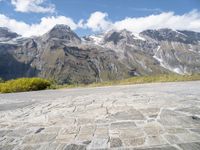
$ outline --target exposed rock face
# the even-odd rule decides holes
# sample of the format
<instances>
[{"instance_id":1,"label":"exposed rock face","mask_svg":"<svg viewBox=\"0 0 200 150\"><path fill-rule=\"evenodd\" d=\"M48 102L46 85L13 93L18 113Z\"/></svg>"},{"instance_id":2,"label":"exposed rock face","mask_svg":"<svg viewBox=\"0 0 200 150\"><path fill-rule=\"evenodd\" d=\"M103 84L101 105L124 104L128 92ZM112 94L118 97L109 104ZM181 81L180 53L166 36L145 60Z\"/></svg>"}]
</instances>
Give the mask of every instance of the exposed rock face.
<instances>
[{"instance_id":1,"label":"exposed rock face","mask_svg":"<svg viewBox=\"0 0 200 150\"><path fill-rule=\"evenodd\" d=\"M182 74L200 73L200 33L188 31L176 31L168 29L152 30L148 30L144 31L138 35L136 35L126 30L118 31L113 30L100 35L81 38L66 25L57 25L47 33L39 37L23 38L15 33L11 32L5 28L0 28L0 77L7 79L22 77L29 77L36 76L55 79L60 83L88 83L97 81L119 79L126 78L132 76L157 74L174 72Z\"/></svg>"},{"instance_id":2,"label":"exposed rock face","mask_svg":"<svg viewBox=\"0 0 200 150\"><path fill-rule=\"evenodd\" d=\"M157 49L154 53L154 58L158 60L163 67L174 72L181 74L187 74L196 73L200 72L200 33L193 32L189 31L176 31L168 29L162 29L158 30L148 30L141 33L141 37L142 36L146 38L150 41L156 41L159 45Z\"/></svg>"},{"instance_id":3,"label":"exposed rock face","mask_svg":"<svg viewBox=\"0 0 200 150\"><path fill-rule=\"evenodd\" d=\"M10 31L6 28L2 27L0 27L0 39L1 41L6 40L8 40L18 37L19 35Z\"/></svg>"},{"instance_id":4,"label":"exposed rock face","mask_svg":"<svg viewBox=\"0 0 200 150\"><path fill-rule=\"evenodd\" d=\"M147 30L142 32L141 34L145 36L149 37L158 41L162 41L177 42L188 44L194 44L198 43L198 42L200 39L200 33L198 33L190 31L179 31L168 29L160 29L158 30Z\"/></svg>"}]
</instances>

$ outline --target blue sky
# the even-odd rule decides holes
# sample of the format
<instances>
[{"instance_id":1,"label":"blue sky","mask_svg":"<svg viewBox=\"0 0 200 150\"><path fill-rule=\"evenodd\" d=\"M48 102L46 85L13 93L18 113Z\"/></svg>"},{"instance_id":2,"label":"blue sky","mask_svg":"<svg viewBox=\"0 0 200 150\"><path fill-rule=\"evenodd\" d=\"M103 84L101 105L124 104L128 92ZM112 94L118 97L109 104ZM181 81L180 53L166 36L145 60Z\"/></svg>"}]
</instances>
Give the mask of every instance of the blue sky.
<instances>
[{"instance_id":1,"label":"blue sky","mask_svg":"<svg viewBox=\"0 0 200 150\"><path fill-rule=\"evenodd\" d=\"M193 12L192 16L194 17L193 21L195 25L191 25L191 30L196 30L198 27L198 22L200 18L200 4L200 0L40 0L40 2L37 0L0 0L0 12L1 16L0 19L4 19L2 24L0 21L0 26L6 26L15 31L26 35L27 34L22 31L18 31L21 29L13 29L10 20L15 20L18 26L24 26L21 23L27 24L27 31L29 26L34 25L41 25L41 18L49 18L54 17L55 23L58 19L57 18L62 16L66 19L71 19L75 25L71 23L72 28L80 35L89 34L106 30L113 28L113 27L121 29L126 22L134 25L136 24L140 25L140 23L134 22L134 18L136 19L146 17L148 22L150 21L147 17L154 15L159 18L161 14L172 12L171 17L182 16L189 14ZM95 12L99 12L93 18L89 24L89 26L87 22L90 18ZM185 18L185 20L180 20L180 24L184 22L190 21L189 18ZM160 26L154 25L150 24L149 27L156 28ZM121 24L117 26L116 23L120 21L124 21L124 23L120 22ZM169 27L173 27L172 23L168 23ZM135 28L135 32L139 31L141 29ZM58 22L62 24L61 17ZM63 20L64 24L68 24L68 22ZM126 20L126 18L132 18L132 20ZM82 20L82 25L80 25L80 20ZM98 23L98 17L101 18ZM130 28L124 25L124 28ZM32 35L32 33L28 33L27 35ZM199 16L195 18L195 14ZM28 5L27 1L31 2ZM169 16L165 18L170 18L170 13ZM175 26L176 29L180 26ZM96 24L92 23L96 21ZM97 22L95 19L96 16ZM5 18L7 19L5 22Z\"/></svg>"},{"instance_id":2,"label":"blue sky","mask_svg":"<svg viewBox=\"0 0 200 150\"><path fill-rule=\"evenodd\" d=\"M162 11L166 12L167 11L173 11L177 13L178 14L183 14L183 13L191 11L193 9L200 9L200 1L198 0L56 0L52 0L52 1L56 6L58 10L58 14L65 15L69 16L75 19L86 18L93 12L96 11L100 11L107 12L112 20L117 20L122 19L125 17L139 17L148 15L154 13L158 13Z\"/></svg>"}]
</instances>

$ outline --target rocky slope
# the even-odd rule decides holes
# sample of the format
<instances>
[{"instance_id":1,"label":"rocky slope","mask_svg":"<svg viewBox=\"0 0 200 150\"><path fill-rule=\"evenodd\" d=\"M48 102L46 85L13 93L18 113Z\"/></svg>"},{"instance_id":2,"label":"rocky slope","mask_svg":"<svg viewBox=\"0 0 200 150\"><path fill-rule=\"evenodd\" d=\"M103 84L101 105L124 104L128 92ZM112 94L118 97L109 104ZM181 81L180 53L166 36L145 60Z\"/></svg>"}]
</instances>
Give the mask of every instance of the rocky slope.
<instances>
[{"instance_id":1,"label":"rocky slope","mask_svg":"<svg viewBox=\"0 0 200 150\"><path fill-rule=\"evenodd\" d=\"M126 78L132 76L157 74L174 72L181 74L188 74L200 72L200 33L188 31L176 31L168 29L152 30L146 30L137 35L125 30L119 31L110 31L103 34L90 36L81 38L67 26L63 25L57 25L47 33L42 36L38 37L23 38L5 28L0 28L0 77L7 79L22 77L29 77L36 76L54 79L61 83L89 83L93 82Z\"/></svg>"},{"instance_id":2,"label":"rocky slope","mask_svg":"<svg viewBox=\"0 0 200 150\"><path fill-rule=\"evenodd\" d=\"M15 33L10 31L6 28L2 27L0 27L0 41L8 41L14 38L17 38L19 35Z\"/></svg>"}]
</instances>

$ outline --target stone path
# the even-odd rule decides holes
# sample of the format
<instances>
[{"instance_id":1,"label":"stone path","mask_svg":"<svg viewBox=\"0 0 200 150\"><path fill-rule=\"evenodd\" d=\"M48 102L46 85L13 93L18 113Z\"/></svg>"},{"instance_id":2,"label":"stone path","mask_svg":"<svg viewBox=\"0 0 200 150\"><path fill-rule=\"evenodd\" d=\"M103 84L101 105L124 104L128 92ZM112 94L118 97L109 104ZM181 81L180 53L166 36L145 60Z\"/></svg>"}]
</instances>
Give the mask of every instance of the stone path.
<instances>
[{"instance_id":1,"label":"stone path","mask_svg":"<svg viewBox=\"0 0 200 150\"><path fill-rule=\"evenodd\" d=\"M96 149L122 149L145 150L200 150L200 81L195 82L175 83L163 83L123 86L108 87L52 90L25 93L9 94L0 94L0 150L8 150L12 149L17 150L73 150Z\"/></svg>"}]
</instances>

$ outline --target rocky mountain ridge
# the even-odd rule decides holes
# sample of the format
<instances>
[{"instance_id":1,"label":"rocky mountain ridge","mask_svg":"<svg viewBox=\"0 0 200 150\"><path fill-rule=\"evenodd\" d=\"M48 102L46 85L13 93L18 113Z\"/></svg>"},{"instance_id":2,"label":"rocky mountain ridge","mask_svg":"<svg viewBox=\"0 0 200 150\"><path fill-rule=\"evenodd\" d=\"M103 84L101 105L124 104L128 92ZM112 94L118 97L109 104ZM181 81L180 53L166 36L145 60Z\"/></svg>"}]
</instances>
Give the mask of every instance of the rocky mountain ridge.
<instances>
[{"instance_id":1,"label":"rocky mountain ridge","mask_svg":"<svg viewBox=\"0 0 200 150\"><path fill-rule=\"evenodd\" d=\"M99 81L122 79L132 76L149 75L167 73L191 74L200 72L200 33L189 31L179 31L168 29L150 30L146 30L137 35L129 31L125 30L118 31L112 30L105 33L81 38L66 25L57 25L44 35L37 37L24 38L17 34L12 32L5 28L0 28L0 77L7 79L22 77L29 77L36 76L54 79L59 83L89 83Z\"/></svg>"}]
</instances>

